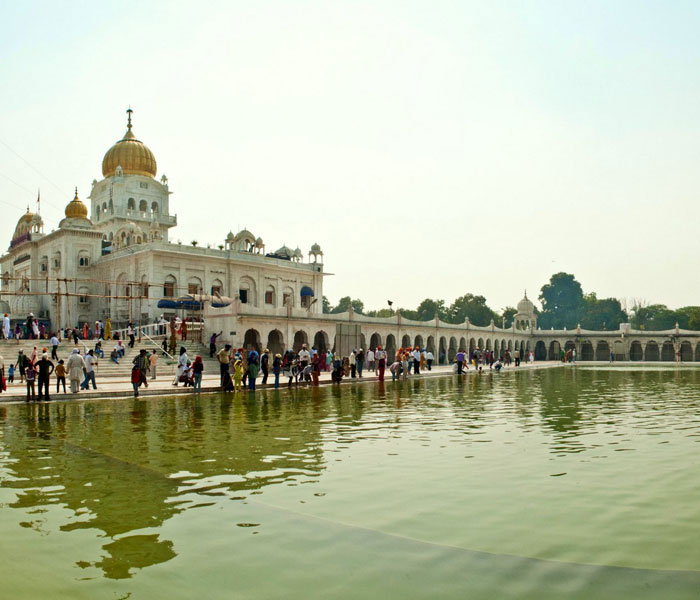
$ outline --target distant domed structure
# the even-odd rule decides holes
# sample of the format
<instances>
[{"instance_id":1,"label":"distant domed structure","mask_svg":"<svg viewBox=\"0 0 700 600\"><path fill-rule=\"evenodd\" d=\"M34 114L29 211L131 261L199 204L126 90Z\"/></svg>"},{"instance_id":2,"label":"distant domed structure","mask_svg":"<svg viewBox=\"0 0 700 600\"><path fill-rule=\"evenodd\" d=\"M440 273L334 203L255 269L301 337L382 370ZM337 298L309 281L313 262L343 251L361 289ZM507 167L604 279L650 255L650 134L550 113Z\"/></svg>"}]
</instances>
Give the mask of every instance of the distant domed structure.
<instances>
[{"instance_id":1,"label":"distant domed structure","mask_svg":"<svg viewBox=\"0 0 700 600\"><path fill-rule=\"evenodd\" d=\"M20 217L16 226L12 239L14 241L26 234L35 233L42 233L43 229L43 221L40 215L31 212L28 206L27 212Z\"/></svg>"},{"instance_id":2,"label":"distant domed structure","mask_svg":"<svg viewBox=\"0 0 700 600\"><path fill-rule=\"evenodd\" d=\"M536 319L535 306L527 297L526 291L524 297L517 305L517 312L514 318L513 323L516 329L527 330L527 329L534 330L536 327Z\"/></svg>"},{"instance_id":3,"label":"distant domed structure","mask_svg":"<svg viewBox=\"0 0 700 600\"><path fill-rule=\"evenodd\" d=\"M131 114L133 112L131 108L127 109L128 117L127 130L123 138L114 144L105 154L102 164L102 172L104 177L114 176L119 166L123 174L141 175L155 178L157 171L157 165L155 157L149 148L142 142L136 138L132 131Z\"/></svg>"}]
</instances>

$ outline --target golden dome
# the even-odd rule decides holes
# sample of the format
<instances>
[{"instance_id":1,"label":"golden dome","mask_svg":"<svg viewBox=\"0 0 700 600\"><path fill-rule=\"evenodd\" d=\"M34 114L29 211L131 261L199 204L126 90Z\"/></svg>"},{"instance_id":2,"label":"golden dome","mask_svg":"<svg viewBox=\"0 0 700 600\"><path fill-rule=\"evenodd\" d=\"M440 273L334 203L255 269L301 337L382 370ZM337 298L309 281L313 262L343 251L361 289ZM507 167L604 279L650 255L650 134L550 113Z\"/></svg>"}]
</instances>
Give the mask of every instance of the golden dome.
<instances>
[{"instance_id":1,"label":"golden dome","mask_svg":"<svg viewBox=\"0 0 700 600\"><path fill-rule=\"evenodd\" d=\"M19 218L18 224L28 223L31 222L34 216L34 213L30 212L29 207L28 207L26 213Z\"/></svg>"},{"instance_id":2,"label":"golden dome","mask_svg":"<svg viewBox=\"0 0 700 600\"><path fill-rule=\"evenodd\" d=\"M66 218L80 218L87 219L88 215L88 210L87 208L78 197L77 189L76 187L74 199L66 206L65 210L65 214Z\"/></svg>"},{"instance_id":3,"label":"golden dome","mask_svg":"<svg viewBox=\"0 0 700 600\"><path fill-rule=\"evenodd\" d=\"M133 110L127 109L128 119L127 130L123 138L117 142L108 150L103 159L102 168L103 176L107 177L115 174L117 167L121 166L123 174L131 174L155 177L157 172L157 165L154 155L146 145L136 139L132 131L131 114Z\"/></svg>"}]
</instances>

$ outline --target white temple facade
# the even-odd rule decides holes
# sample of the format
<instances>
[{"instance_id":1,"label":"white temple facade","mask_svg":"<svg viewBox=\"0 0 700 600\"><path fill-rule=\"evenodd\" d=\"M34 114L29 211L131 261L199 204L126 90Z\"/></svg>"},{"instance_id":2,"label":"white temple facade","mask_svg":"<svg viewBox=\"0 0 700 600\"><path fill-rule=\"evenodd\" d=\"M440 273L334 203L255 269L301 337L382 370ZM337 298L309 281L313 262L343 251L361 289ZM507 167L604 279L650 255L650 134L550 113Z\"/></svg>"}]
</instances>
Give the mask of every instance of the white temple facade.
<instances>
[{"instance_id":1,"label":"white temple facade","mask_svg":"<svg viewBox=\"0 0 700 600\"><path fill-rule=\"evenodd\" d=\"M46 234L42 217L29 211L20 218L8 250L0 259L2 282L3 299L13 319L22 319L31 312L51 327L73 327L110 317L114 328L123 327L129 322L151 323L160 316L183 315L182 311L158 307L159 301L194 294L217 294L263 313L277 314L284 307L302 309L309 315L322 313L323 279L322 250L314 243L305 262L301 249L292 250L283 245L277 252L266 252L263 240L249 231L222 233L221 243L216 249L169 242L169 230L177 225L177 217L172 212L169 184L165 174L157 180L157 163L151 150L134 135L129 109L126 134L105 153L102 164L102 179L93 181L89 197L90 214L76 192L57 228Z\"/></svg>"}]
</instances>

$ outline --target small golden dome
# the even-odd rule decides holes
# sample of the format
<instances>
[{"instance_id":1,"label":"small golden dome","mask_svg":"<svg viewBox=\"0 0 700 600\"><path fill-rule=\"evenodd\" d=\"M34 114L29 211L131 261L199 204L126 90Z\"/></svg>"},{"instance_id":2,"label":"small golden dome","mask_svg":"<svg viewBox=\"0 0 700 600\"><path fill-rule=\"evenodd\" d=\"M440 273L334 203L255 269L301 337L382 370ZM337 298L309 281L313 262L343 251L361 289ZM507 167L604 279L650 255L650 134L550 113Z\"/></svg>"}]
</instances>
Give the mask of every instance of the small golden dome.
<instances>
[{"instance_id":1,"label":"small golden dome","mask_svg":"<svg viewBox=\"0 0 700 600\"><path fill-rule=\"evenodd\" d=\"M34 216L34 213L30 212L29 207L28 207L26 213L19 218L18 224L28 223L31 222Z\"/></svg>"},{"instance_id":2,"label":"small golden dome","mask_svg":"<svg viewBox=\"0 0 700 600\"><path fill-rule=\"evenodd\" d=\"M74 199L66 206L65 210L65 214L66 218L80 218L87 219L88 215L88 210L87 208L78 197L77 189L76 187Z\"/></svg>"},{"instance_id":3,"label":"small golden dome","mask_svg":"<svg viewBox=\"0 0 700 600\"><path fill-rule=\"evenodd\" d=\"M128 119L127 130L123 138L117 142L108 150L103 159L102 168L103 176L107 177L115 174L117 167L121 167L124 174L131 174L155 177L157 172L157 165L154 155L144 143L136 139L132 131L131 114L133 110L127 109Z\"/></svg>"}]
</instances>

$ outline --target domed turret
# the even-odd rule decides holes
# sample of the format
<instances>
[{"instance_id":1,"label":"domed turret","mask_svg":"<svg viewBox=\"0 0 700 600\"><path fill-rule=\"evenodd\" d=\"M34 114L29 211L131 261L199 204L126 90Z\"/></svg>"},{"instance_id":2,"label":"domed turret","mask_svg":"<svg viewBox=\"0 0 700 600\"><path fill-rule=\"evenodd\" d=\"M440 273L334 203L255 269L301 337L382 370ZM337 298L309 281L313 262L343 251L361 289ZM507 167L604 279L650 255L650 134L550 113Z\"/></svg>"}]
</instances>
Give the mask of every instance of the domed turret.
<instances>
[{"instance_id":1,"label":"domed turret","mask_svg":"<svg viewBox=\"0 0 700 600\"><path fill-rule=\"evenodd\" d=\"M517 310L519 314L534 314L535 310L534 304L527 298L527 295L525 291L525 296L517 305Z\"/></svg>"},{"instance_id":2,"label":"domed turret","mask_svg":"<svg viewBox=\"0 0 700 600\"><path fill-rule=\"evenodd\" d=\"M41 233L43 229L43 221L40 215L31 212L28 206L27 212L20 217L14 232L12 240L16 240L26 234L37 233Z\"/></svg>"},{"instance_id":3,"label":"domed turret","mask_svg":"<svg viewBox=\"0 0 700 600\"><path fill-rule=\"evenodd\" d=\"M77 187L76 186L74 199L66 206L65 211L65 217L70 219L73 218L77 218L88 219L88 209L78 197Z\"/></svg>"},{"instance_id":4,"label":"domed turret","mask_svg":"<svg viewBox=\"0 0 700 600\"><path fill-rule=\"evenodd\" d=\"M157 164L154 156L150 149L142 142L136 138L132 131L131 115L132 111L129 107L127 111L128 117L127 130L123 138L117 142L108 150L103 159L102 168L103 176L108 177L114 175L118 167L121 167L122 173L155 177L157 172Z\"/></svg>"}]
</instances>

